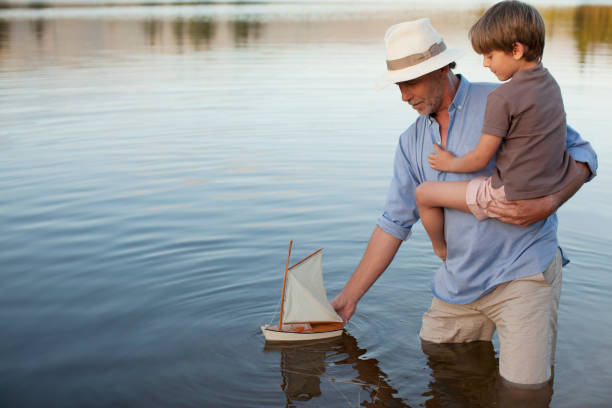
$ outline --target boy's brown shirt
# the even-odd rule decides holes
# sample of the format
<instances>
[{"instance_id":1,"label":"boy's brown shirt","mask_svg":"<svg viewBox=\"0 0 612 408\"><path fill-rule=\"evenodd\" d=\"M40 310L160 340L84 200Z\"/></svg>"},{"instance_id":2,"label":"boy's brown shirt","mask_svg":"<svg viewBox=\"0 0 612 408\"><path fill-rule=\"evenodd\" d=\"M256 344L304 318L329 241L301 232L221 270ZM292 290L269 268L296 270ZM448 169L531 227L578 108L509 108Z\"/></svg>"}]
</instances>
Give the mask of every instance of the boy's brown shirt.
<instances>
[{"instance_id":1,"label":"boy's brown shirt","mask_svg":"<svg viewBox=\"0 0 612 408\"><path fill-rule=\"evenodd\" d=\"M482 132L504 138L496 157L496 170L493 175L491 183L494 188L504 186L507 200L527 199L545 196L557 192L565 187L577 176L578 168L566 149L566 121L561 92L557 83L547 70L540 64L535 67L522 70L516 73L510 81L499 86L488 96Z\"/></svg>"}]
</instances>

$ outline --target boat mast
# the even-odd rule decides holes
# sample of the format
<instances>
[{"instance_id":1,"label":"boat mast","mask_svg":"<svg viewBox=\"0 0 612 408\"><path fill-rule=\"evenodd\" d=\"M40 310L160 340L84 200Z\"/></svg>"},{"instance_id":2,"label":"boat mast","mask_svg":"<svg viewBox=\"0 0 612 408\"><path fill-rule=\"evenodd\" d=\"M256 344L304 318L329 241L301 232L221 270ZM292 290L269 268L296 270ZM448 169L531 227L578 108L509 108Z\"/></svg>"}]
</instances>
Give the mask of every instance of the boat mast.
<instances>
[{"instance_id":1,"label":"boat mast","mask_svg":"<svg viewBox=\"0 0 612 408\"><path fill-rule=\"evenodd\" d=\"M281 301L280 312L279 325L278 327L279 331L282 331L283 306L284 302L286 284L287 274L289 262L292 246L292 241L291 239L289 246L288 254L287 256L285 269L284 276L282 292Z\"/></svg>"}]
</instances>

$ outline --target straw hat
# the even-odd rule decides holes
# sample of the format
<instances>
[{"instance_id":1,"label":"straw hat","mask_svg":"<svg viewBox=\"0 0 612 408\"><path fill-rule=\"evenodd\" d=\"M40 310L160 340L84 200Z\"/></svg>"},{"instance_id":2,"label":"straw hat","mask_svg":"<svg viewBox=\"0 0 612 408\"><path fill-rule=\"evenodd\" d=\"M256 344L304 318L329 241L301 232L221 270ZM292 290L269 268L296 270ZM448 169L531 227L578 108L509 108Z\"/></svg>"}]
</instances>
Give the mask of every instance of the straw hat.
<instances>
[{"instance_id":1,"label":"straw hat","mask_svg":"<svg viewBox=\"0 0 612 408\"><path fill-rule=\"evenodd\" d=\"M447 65L463 55L464 50L448 49L441 37L432 26L428 18L405 22L391 26L386 32L385 41L388 70L378 83L377 88L380 89L391 84L410 80L434 71Z\"/></svg>"}]
</instances>

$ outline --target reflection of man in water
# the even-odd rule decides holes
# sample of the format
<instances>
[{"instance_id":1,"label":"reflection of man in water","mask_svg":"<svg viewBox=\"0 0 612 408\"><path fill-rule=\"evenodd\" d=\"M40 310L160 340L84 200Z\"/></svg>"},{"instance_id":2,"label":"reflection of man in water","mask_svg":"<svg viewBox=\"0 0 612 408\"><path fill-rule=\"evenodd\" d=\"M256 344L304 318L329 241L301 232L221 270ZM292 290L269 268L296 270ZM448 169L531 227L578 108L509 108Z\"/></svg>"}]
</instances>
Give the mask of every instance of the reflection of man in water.
<instances>
[{"instance_id":1,"label":"reflection of man in water","mask_svg":"<svg viewBox=\"0 0 612 408\"><path fill-rule=\"evenodd\" d=\"M579 189L594 173L597 164L595 153L572 128L567 128L567 148L580 167L579 176L570 186L551 196L536 199L513 201L502 207L489 208L500 218L478 221L471 214L445 209L445 236L448 251L446 262L437 270L432 283L433 299L431 307L424 316L420 336L424 341L434 343L465 343L490 340L496 328L500 339L500 374L511 385L525 388L546 387L552 375L557 328L557 312L561 281L561 264L565 262L558 248L556 209ZM461 53L449 49L426 19L391 26L385 38L387 50L388 82L399 85L403 101L409 103L421 115L400 137L395 157L393 176L383 214L379 219L360 263L340 294L331 303L346 322L353 315L359 300L385 270L419 218L414 196L416 187L424 181L446 181L470 179L477 175L490 176L494 167L492 163L476 174L435 172L428 164L428 156L434 152L435 143L459 156L473 149L480 138L487 96L495 88L494 84L471 83L464 77L453 73L454 61Z\"/></svg>"},{"instance_id":2,"label":"reflection of man in water","mask_svg":"<svg viewBox=\"0 0 612 408\"><path fill-rule=\"evenodd\" d=\"M378 360L370 357L365 358L367 350L359 347L355 338L346 332L341 338L309 344L266 344L265 352L281 352L281 387L286 397L286 406L294 406L296 402L308 401L314 398L321 398L324 405L335 399L342 401L342 393L352 402L358 395L361 406L374 407L409 407L390 384L396 382L400 378L390 378L380 367ZM428 407L485 407L498 406L502 408L544 408L549 406L552 394L552 386L534 390L521 390L512 392L500 385L496 374L497 366L492 342L472 342L460 344L445 344L423 343L423 350L428 357L428 365L431 369L430 376L420 371L405 374L402 381L410 383L427 383L428 391L421 395L426 398ZM328 393L323 392L321 387L327 385Z\"/></svg>"},{"instance_id":3,"label":"reflection of man in water","mask_svg":"<svg viewBox=\"0 0 612 408\"><path fill-rule=\"evenodd\" d=\"M426 405L430 407L469 407L532 408L548 408L553 394L551 382L534 389L525 389L509 388L505 382L497 376L497 366L492 342L476 341L477 342L439 344L428 342L422 342L423 351L428 357L428 365L432 371L431 380L428 385L429 391L423 395L431 396Z\"/></svg>"}]
</instances>

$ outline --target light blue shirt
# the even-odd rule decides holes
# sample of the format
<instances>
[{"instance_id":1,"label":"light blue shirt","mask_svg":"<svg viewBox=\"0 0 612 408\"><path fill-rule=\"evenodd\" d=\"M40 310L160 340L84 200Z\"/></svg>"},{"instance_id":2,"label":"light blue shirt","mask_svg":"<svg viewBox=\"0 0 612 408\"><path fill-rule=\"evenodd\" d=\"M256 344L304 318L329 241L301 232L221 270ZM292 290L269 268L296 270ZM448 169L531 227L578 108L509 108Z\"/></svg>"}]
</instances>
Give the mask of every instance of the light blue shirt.
<instances>
[{"instance_id":1,"label":"light blue shirt","mask_svg":"<svg viewBox=\"0 0 612 408\"><path fill-rule=\"evenodd\" d=\"M445 236L447 244L447 259L435 273L431 285L434 296L451 303L464 304L476 300L499 284L545 271L552 261L558 248L557 233L557 217L555 213L546 219L525 227L506 224L494 219L479 221L471 214L451 209L445 209ZM400 137L395 156L393 174L383 214L377 219L377 225L386 232L401 240L409 239L413 225L420 219L414 196L416 186L425 181L442 181L467 180L479 175L490 176L495 168L494 159L482 170L472 173L450 173L433 170L428 163L428 155L434 152L433 143L441 143L439 124L428 115L421 115ZM470 83L465 77L459 76L461 80L458 90L449 109L449 123L446 148L456 156L464 155L475 148L481 135L487 96L498 85L487 83ZM567 135L568 150L574 159L588 164L594 177L597 166L597 157L589 143L581 139L578 133L568 126ZM564 265L568 262L564 257Z\"/></svg>"}]
</instances>

